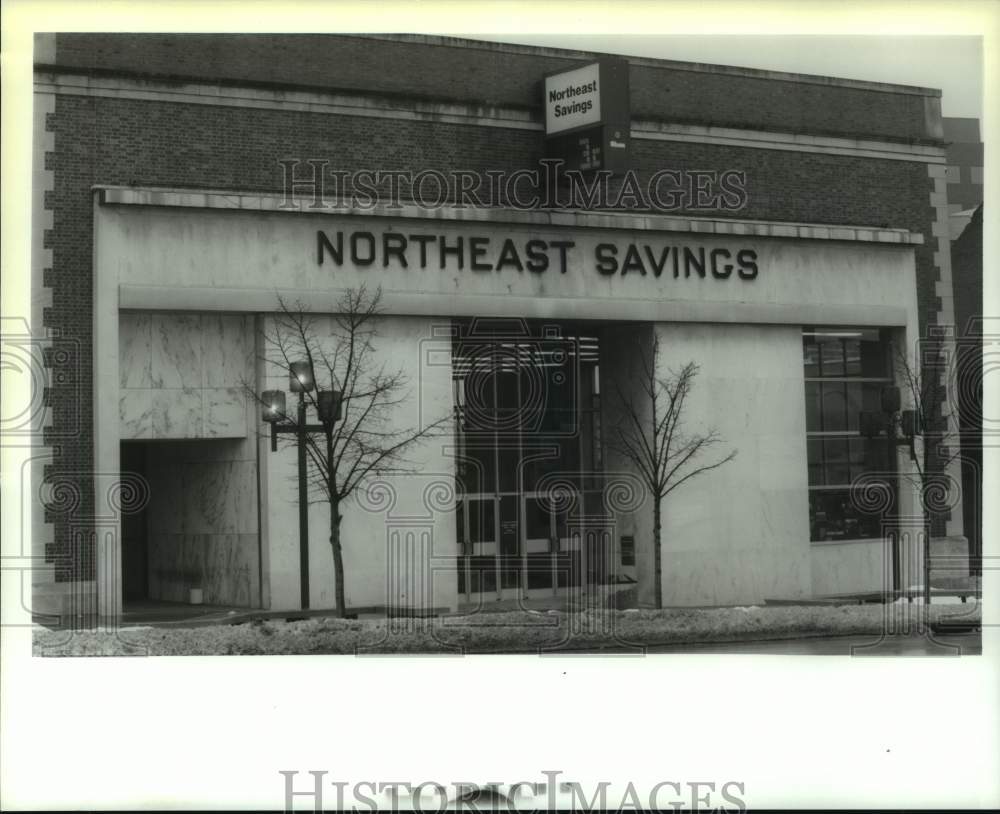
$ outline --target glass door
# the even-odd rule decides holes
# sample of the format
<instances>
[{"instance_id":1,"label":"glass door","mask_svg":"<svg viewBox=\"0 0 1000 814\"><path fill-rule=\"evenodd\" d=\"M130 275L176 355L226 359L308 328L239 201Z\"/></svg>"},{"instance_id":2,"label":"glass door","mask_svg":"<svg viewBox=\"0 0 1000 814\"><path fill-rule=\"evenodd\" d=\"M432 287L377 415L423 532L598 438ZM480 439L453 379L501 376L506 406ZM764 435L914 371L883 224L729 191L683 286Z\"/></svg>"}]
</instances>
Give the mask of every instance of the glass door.
<instances>
[{"instance_id":1,"label":"glass door","mask_svg":"<svg viewBox=\"0 0 1000 814\"><path fill-rule=\"evenodd\" d=\"M579 517L603 487L597 337L576 335L563 327L519 322L514 327L484 329L479 321L459 322L453 347L459 537L459 592L471 603L488 593L503 598L548 595L599 577L601 569L587 568ZM599 551L589 558L600 562Z\"/></svg>"}]
</instances>

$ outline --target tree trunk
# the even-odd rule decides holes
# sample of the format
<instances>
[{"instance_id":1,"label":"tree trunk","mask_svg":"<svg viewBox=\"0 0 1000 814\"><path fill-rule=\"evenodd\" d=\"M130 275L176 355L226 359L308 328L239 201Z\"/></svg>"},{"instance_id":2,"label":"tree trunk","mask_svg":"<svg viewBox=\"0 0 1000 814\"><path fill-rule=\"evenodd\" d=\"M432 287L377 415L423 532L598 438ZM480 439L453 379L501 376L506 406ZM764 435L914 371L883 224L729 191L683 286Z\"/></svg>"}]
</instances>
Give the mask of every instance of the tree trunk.
<instances>
[{"instance_id":1,"label":"tree trunk","mask_svg":"<svg viewBox=\"0 0 1000 814\"><path fill-rule=\"evenodd\" d=\"M339 499L333 498L330 503L330 540L335 571L335 593L336 615L342 619L346 614L344 578L344 572L342 550L340 535L340 527L342 516L339 511Z\"/></svg>"},{"instance_id":2,"label":"tree trunk","mask_svg":"<svg viewBox=\"0 0 1000 814\"><path fill-rule=\"evenodd\" d=\"M656 609L662 609L663 605L662 586L662 558L661 535L661 498L654 496L654 533L653 537L654 549L654 601Z\"/></svg>"}]
</instances>

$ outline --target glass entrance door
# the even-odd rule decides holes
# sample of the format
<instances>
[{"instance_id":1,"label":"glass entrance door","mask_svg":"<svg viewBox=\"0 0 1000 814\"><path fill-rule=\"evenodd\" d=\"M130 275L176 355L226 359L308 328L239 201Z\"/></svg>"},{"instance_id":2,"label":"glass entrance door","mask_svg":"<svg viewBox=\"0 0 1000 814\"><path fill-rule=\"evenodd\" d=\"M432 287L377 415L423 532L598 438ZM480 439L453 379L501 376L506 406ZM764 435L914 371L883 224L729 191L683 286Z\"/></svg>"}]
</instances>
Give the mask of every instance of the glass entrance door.
<instances>
[{"instance_id":1,"label":"glass entrance door","mask_svg":"<svg viewBox=\"0 0 1000 814\"><path fill-rule=\"evenodd\" d=\"M579 532L571 533L570 526L580 527L580 520L603 488L597 336L567 326L493 320L459 321L453 348L454 393L456 413L456 467L460 548L458 586L466 601L551 595L569 587L600 578L600 571L587 568Z\"/></svg>"}]
</instances>

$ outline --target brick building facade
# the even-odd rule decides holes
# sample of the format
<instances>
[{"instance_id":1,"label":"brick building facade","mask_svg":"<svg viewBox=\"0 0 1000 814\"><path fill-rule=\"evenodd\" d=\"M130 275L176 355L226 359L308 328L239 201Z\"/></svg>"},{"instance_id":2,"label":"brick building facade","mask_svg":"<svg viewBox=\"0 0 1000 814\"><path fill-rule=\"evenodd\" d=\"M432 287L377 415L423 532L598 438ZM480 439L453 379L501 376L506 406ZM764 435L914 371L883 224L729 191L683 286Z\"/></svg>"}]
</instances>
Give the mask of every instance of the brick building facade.
<instances>
[{"instance_id":1,"label":"brick building facade","mask_svg":"<svg viewBox=\"0 0 1000 814\"><path fill-rule=\"evenodd\" d=\"M281 195L284 190L283 160L327 159L336 170L460 168L482 173L533 168L544 154L539 84L544 74L593 60L594 54L420 36L54 34L36 41L36 223L45 225L34 258L39 322L62 353L50 352L42 489L52 496L34 543L52 569L38 579L50 585L99 581L96 551L106 519L95 496L115 481L115 472L103 472L94 457L94 403L103 397L94 383L95 304L95 188ZM682 171L734 169L746 173L746 205L737 212L710 212L711 219L878 230L923 237L912 242L919 335L947 337L954 322L940 96L937 90L629 57L632 118L632 159L641 180L664 168ZM945 512L934 520L936 534L961 534L961 519ZM683 219L706 218L706 211L683 207L669 214ZM76 489L73 499L59 500L61 489ZM296 178L309 179L308 166L299 164Z\"/></svg>"}]
</instances>

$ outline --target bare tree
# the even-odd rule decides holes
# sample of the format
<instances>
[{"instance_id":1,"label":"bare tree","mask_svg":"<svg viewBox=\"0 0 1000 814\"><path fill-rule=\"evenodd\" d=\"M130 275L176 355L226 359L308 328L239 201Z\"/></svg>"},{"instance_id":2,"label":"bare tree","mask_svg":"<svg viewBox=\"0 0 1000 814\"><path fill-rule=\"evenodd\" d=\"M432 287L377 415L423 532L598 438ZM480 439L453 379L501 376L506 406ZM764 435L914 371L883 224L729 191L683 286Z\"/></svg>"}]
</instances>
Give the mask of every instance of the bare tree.
<instances>
[{"instance_id":1,"label":"bare tree","mask_svg":"<svg viewBox=\"0 0 1000 814\"><path fill-rule=\"evenodd\" d=\"M697 363L689 362L677 370L670 370L665 378L658 377L656 367L660 352L659 339L654 330L652 350L649 354L641 341L636 342L637 358L641 367L635 382L636 386L625 391L620 380L615 379L616 394L623 414L615 427L609 445L635 466L653 499L655 607L662 608L662 501L670 493L694 477L722 466L737 455L736 449L712 463L700 464L699 458L723 441L714 429L692 434L686 433L684 425L684 407L699 370Z\"/></svg>"},{"instance_id":2,"label":"bare tree","mask_svg":"<svg viewBox=\"0 0 1000 814\"><path fill-rule=\"evenodd\" d=\"M957 394L960 384L956 378L958 368L938 341L920 342L914 358L909 357L904 349L894 345L892 350L897 381L909 396L913 410L902 411L887 429L894 441L901 437L909 442L914 472L901 472L900 476L919 487L923 519L924 539L922 568L923 596L926 606L931 602L931 562L930 545L933 529L933 516L947 507L950 493L948 469L963 453L958 424L957 407L949 403L949 393ZM919 449L916 441L919 437L921 443Z\"/></svg>"},{"instance_id":3,"label":"bare tree","mask_svg":"<svg viewBox=\"0 0 1000 814\"><path fill-rule=\"evenodd\" d=\"M405 455L417 442L435 436L442 425L451 420L451 413L420 427L394 427L394 411L410 397L409 380L402 368L392 367L375 353L382 296L381 287L372 292L364 286L343 292L332 315L315 315L300 302L289 303L280 297L272 329L264 333L264 363L290 376L293 362L308 361L317 386L304 394L308 405L318 410L321 390L340 392L340 418L325 425L325 439L317 439L316 433L305 433L308 457L312 464L310 488L330 509L330 542L334 564L336 613L342 617L346 611L343 552L341 536L344 502L371 478L416 472ZM263 404L261 396L250 388L256 401ZM331 325L328 332L320 330L320 326Z\"/></svg>"}]
</instances>

